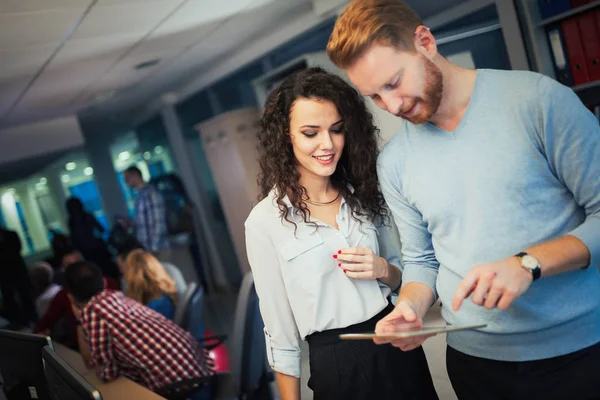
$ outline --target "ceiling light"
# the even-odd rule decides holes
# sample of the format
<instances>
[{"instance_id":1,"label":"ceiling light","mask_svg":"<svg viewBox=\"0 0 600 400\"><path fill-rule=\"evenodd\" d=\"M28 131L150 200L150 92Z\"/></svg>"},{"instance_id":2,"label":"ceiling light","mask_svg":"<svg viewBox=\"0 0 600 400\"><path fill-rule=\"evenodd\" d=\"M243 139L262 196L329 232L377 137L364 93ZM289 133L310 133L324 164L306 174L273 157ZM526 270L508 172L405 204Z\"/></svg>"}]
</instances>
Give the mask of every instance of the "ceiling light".
<instances>
[{"instance_id":1,"label":"ceiling light","mask_svg":"<svg viewBox=\"0 0 600 400\"><path fill-rule=\"evenodd\" d=\"M155 58L157 59L153 59L142 62L134 66L134 69L138 70L151 67L156 65L160 62L160 58Z\"/></svg>"},{"instance_id":2,"label":"ceiling light","mask_svg":"<svg viewBox=\"0 0 600 400\"><path fill-rule=\"evenodd\" d=\"M129 159L130 157L130 152L126 151L119 153L118 158L121 161L125 161Z\"/></svg>"},{"instance_id":3,"label":"ceiling light","mask_svg":"<svg viewBox=\"0 0 600 400\"><path fill-rule=\"evenodd\" d=\"M156 146L154 149L155 154L160 155L158 154L162 154L164 150L162 146L158 145L160 146Z\"/></svg>"},{"instance_id":4,"label":"ceiling light","mask_svg":"<svg viewBox=\"0 0 600 400\"><path fill-rule=\"evenodd\" d=\"M147 151L143 153L143 157L145 160L149 160L151 157L152 156L150 152Z\"/></svg>"},{"instance_id":5,"label":"ceiling light","mask_svg":"<svg viewBox=\"0 0 600 400\"><path fill-rule=\"evenodd\" d=\"M108 90L99 93L95 95L92 99L92 103L97 103L105 101L115 96L116 92L116 90Z\"/></svg>"},{"instance_id":6,"label":"ceiling light","mask_svg":"<svg viewBox=\"0 0 600 400\"><path fill-rule=\"evenodd\" d=\"M89 176L93 175L93 168L91 167L86 167L83 171L83 172L85 176Z\"/></svg>"},{"instance_id":7,"label":"ceiling light","mask_svg":"<svg viewBox=\"0 0 600 400\"><path fill-rule=\"evenodd\" d=\"M70 181L70 176L68 175L62 175L61 180L64 183L66 183Z\"/></svg>"},{"instance_id":8,"label":"ceiling light","mask_svg":"<svg viewBox=\"0 0 600 400\"><path fill-rule=\"evenodd\" d=\"M69 162L65 165L65 169L68 171L72 171L76 169L76 163L74 162Z\"/></svg>"},{"instance_id":9,"label":"ceiling light","mask_svg":"<svg viewBox=\"0 0 600 400\"><path fill-rule=\"evenodd\" d=\"M45 185L47 183L47 179L44 177L42 177L39 182L40 184Z\"/></svg>"}]
</instances>

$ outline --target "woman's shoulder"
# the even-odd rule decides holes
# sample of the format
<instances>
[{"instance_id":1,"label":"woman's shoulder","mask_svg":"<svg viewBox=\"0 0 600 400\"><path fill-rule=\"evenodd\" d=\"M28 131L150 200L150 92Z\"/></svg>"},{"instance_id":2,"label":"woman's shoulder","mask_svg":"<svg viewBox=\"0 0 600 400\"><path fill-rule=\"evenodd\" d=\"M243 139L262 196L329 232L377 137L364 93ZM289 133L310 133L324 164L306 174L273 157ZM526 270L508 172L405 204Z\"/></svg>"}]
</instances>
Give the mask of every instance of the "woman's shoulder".
<instances>
[{"instance_id":1,"label":"woman's shoulder","mask_svg":"<svg viewBox=\"0 0 600 400\"><path fill-rule=\"evenodd\" d=\"M251 211L245 222L245 226L248 227L254 228L267 226L281 219L279 207L276 200L276 193L273 189L269 194L254 206Z\"/></svg>"}]
</instances>

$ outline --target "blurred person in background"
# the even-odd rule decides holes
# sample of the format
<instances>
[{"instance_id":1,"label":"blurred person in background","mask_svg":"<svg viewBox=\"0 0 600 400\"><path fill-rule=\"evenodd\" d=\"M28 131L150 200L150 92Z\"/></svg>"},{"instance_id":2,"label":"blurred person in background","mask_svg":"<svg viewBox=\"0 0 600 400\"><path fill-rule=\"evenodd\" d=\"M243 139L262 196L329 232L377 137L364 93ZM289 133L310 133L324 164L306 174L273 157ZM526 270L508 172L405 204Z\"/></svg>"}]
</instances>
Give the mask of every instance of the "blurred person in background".
<instances>
[{"instance_id":1,"label":"blurred person in background","mask_svg":"<svg viewBox=\"0 0 600 400\"><path fill-rule=\"evenodd\" d=\"M54 283L53 281L54 275L54 271L51 265L46 262L39 262L30 270L30 275L34 290L34 294L36 309L38 316L44 316L51 302L61 289L61 286Z\"/></svg>"},{"instance_id":2,"label":"blurred person in background","mask_svg":"<svg viewBox=\"0 0 600 400\"><path fill-rule=\"evenodd\" d=\"M9 321L27 326L36 319L36 313L33 298L33 292L26 265L21 255L22 246L20 238L16 232L0 227L0 292L1 290L5 315Z\"/></svg>"},{"instance_id":3,"label":"blurred person in background","mask_svg":"<svg viewBox=\"0 0 600 400\"><path fill-rule=\"evenodd\" d=\"M65 273L67 287L74 314L80 323L84 336L83 354L89 354L89 365L93 365L97 376L104 381L109 382L123 376L165 397L170 398L174 386L184 388L207 382L214 373L214 363L207 351L190 334L157 312L127 297L119 291L106 290L101 272L94 264L87 262L79 262L69 266Z\"/></svg>"},{"instance_id":4,"label":"blurred person in background","mask_svg":"<svg viewBox=\"0 0 600 400\"><path fill-rule=\"evenodd\" d=\"M85 211L82 203L77 197L71 197L66 202L66 207L69 217L68 223L69 227L72 245L82 253L84 259L93 262L101 268L103 275L118 279L118 269L113 260L107 244L102 238L105 229L91 213Z\"/></svg>"},{"instance_id":5,"label":"blurred person in background","mask_svg":"<svg viewBox=\"0 0 600 400\"><path fill-rule=\"evenodd\" d=\"M169 319L173 319L175 312L175 308L177 301L177 292L175 284L173 280L165 270L159 261L152 254L140 249L132 251L127 257L124 274L125 288L125 294L130 298L158 312Z\"/></svg>"},{"instance_id":6,"label":"blurred person in background","mask_svg":"<svg viewBox=\"0 0 600 400\"><path fill-rule=\"evenodd\" d=\"M136 250L141 250L145 251L144 247L134 238L129 238L121 244L117 251L117 264L122 275L124 276L127 266L126 260L130 253ZM187 287L186 281L180 269L171 263L158 260L164 269L171 278L174 281L178 297L182 296ZM121 287L125 289L126 285L125 280L122 277Z\"/></svg>"},{"instance_id":7,"label":"blurred person in background","mask_svg":"<svg viewBox=\"0 0 600 400\"><path fill-rule=\"evenodd\" d=\"M72 310L67 290L64 286L55 296L50 303L45 314L40 317L33 329L34 333L41 333L49 335L55 340L64 344L71 348L76 349L79 347L78 341L77 322ZM63 275L69 265L85 260L80 252L73 248L66 249L62 259L61 268ZM104 277L104 284L107 289L119 290L119 285L115 280L109 277Z\"/></svg>"},{"instance_id":8,"label":"blurred person in background","mask_svg":"<svg viewBox=\"0 0 600 400\"><path fill-rule=\"evenodd\" d=\"M145 182L139 169L135 166L131 166L124 171L124 176L126 184L131 188L137 191L134 208L135 228L136 237L146 250L152 253L161 259L168 259L169 255L169 247L167 222L164 199L160 192L153 186Z\"/></svg>"}]
</instances>

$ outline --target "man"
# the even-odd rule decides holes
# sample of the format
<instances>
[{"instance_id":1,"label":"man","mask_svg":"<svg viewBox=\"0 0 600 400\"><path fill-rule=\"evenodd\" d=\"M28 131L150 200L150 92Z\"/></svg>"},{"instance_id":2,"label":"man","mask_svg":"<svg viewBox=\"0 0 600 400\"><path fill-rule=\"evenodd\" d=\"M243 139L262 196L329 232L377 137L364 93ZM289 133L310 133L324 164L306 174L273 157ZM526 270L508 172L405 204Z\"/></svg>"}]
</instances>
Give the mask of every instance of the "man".
<instances>
[{"instance_id":1,"label":"man","mask_svg":"<svg viewBox=\"0 0 600 400\"><path fill-rule=\"evenodd\" d=\"M191 335L158 313L126 297L120 292L104 289L102 274L98 267L88 262L79 262L69 266L64 274L73 308L73 312L77 315L85 335L87 347L98 377L105 381L112 381L122 375L152 390L163 394L174 386L203 382L214 373L214 364L207 351L201 347Z\"/></svg>"},{"instance_id":2,"label":"man","mask_svg":"<svg viewBox=\"0 0 600 400\"><path fill-rule=\"evenodd\" d=\"M7 318L12 322L27 325L34 321L36 317L35 307L33 303L31 285L25 263L21 255L22 246L20 238L16 232L0 227L0 290L2 294L2 299Z\"/></svg>"},{"instance_id":3,"label":"man","mask_svg":"<svg viewBox=\"0 0 600 400\"><path fill-rule=\"evenodd\" d=\"M379 158L379 176L384 194L398 227L403 247L403 284L395 310L377 324L376 332L388 332L422 326L422 318L439 294L443 315L449 324L487 324L487 328L448 334L447 367L455 391L460 399L533 398L600 398L600 370L600 281L598 269L600 254L600 131L598 122L570 89L547 77L531 72L463 69L438 54L435 38L416 13L400 0L353 0L339 18L326 49L332 60L365 96L370 96L379 107L405 120L402 129L386 146ZM423 337L392 342L405 351L421 346Z\"/></svg>"},{"instance_id":4,"label":"man","mask_svg":"<svg viewBox=\"0 0 600 400\"><path fill-rule=\"evenodd\" d=\"M164 199L158 190L144 181L140 169L132 165L124 171L124 176L126 184L133 189L138 191L134 207L136 236L139 241L146 249L154 254L163 256L168 248L168 234Z\"/></svg>"},{"instance_id":5,"label":"man","mask_svg":"<svg viewBox=\"0 0 600 400\"><path fill-rule=\"evenodd\" d=\"M144 248L139 242L132 237L121 244L117 251L117 263L120 273L124 276L126 265L126 260L130 253L138 249L146 251ZM187 287L187 284L180 269L170 263L159 260L161 264L169 276L173 279L179 296L183 295ZM123 278L121 278L121 287L124 289L126 285Z\"/></svg>"},{"instance_id":6,"label":"man","mask_svg":"<svg viewBox=\"0 0 600 400\"><path fill-rule=\"evenodd\" d=\"M68 296L67 288L63 286L54 297L48 306L45 314L41 315L33 329L34 333L52 334L52 336L55 340L75 349L79 348L80 339L82 332L78 332L77 321L72 311L71 303ZM67 266L83 260L82 254L73 248L66 248L62 259L60 272L63 277L62 281L64 285L64 276ZM108 289L119 290L119 285L115 280L109 277L104 277L104 284Z\"/></svg>"}]
</instances>

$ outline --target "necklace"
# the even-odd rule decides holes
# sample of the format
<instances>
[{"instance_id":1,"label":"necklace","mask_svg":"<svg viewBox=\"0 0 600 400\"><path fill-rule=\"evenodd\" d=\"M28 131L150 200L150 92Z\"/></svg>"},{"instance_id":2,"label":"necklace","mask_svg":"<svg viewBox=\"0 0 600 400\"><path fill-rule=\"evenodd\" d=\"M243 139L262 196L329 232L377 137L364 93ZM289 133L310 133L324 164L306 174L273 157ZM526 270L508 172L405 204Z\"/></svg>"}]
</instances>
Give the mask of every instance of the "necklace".
<instances>
[{"instance_id":1,"label":"necklace","mask_svg":"<svg viewBox=\"0 0 600 400\"><path fill-rule=\"evenodd\" d=\"M336 197L333 200L325 202L314 202L307 199L306 202L307 202L314 205L326 205L331 204L336 201L339 197L341 193L341 191L338 191L338 193Z\"/></svg>"}]
</instances>

